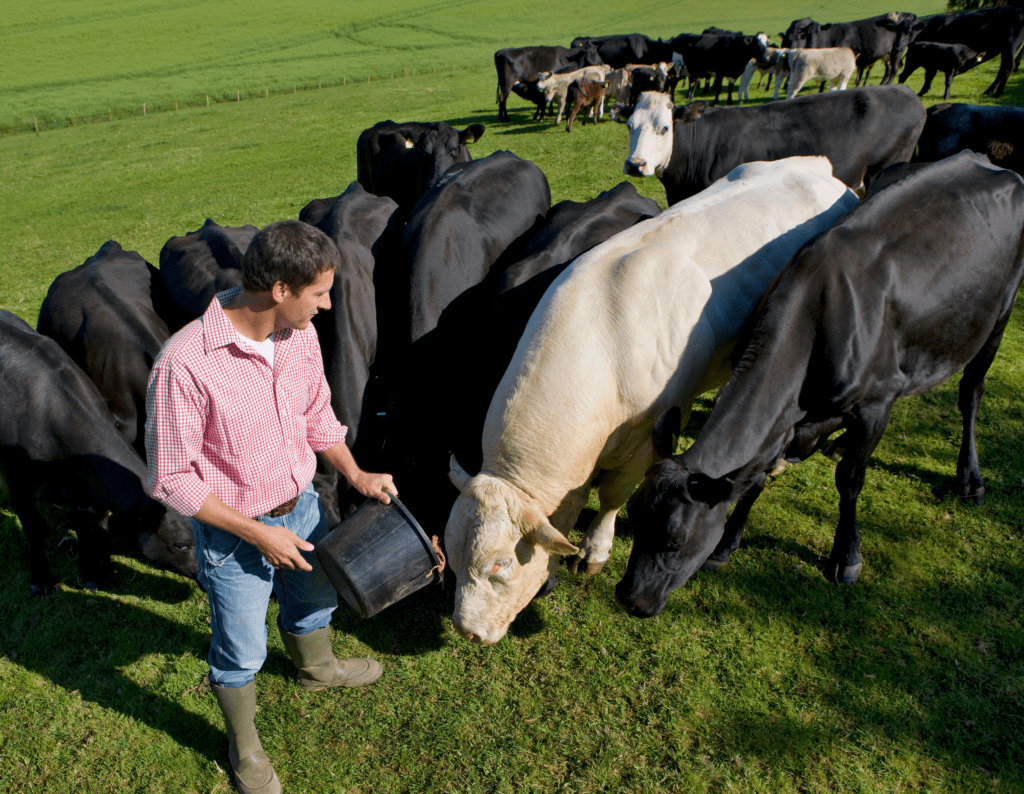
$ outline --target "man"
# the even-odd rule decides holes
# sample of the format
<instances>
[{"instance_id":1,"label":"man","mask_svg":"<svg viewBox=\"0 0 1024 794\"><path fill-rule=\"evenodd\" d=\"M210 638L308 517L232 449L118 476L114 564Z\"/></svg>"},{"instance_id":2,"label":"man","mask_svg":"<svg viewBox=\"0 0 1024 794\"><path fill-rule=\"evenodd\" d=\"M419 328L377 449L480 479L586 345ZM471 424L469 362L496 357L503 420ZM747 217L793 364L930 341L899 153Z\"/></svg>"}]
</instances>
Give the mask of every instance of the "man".
<instances>
[{"instance_id":1,"label":"man","mask_svg":"<svg viewBox=\"0 0 1024 794\"><path fill-rule=\"evenodd\" d=\"M380 664L370 659L337 660L332 653L328 626L338 598L312 551L329 529L311 482L316 468L315 452L321 452L362 494L390 503L388 493L397 494L391 475L363 472L344 443L346 431L332 412L319 343L310 319L321 309L330 309L329 291L341 258L331 239L317 229L299 221L284 221L264 227L253 239L241 263L244 286L218 293L204 314L169 339L154 364L148 387L146 440L152 496L192 518L201 583L208 593L212 634L209 679L225 718L229 743L229 757L239 792L280 793L281 786L255 730L255 674L266 658L266 615L272 591L280 603L278 626L285 648L298 669L297 680L306 689L373 684L381 674Z\"/></svg>"}]
</instances>

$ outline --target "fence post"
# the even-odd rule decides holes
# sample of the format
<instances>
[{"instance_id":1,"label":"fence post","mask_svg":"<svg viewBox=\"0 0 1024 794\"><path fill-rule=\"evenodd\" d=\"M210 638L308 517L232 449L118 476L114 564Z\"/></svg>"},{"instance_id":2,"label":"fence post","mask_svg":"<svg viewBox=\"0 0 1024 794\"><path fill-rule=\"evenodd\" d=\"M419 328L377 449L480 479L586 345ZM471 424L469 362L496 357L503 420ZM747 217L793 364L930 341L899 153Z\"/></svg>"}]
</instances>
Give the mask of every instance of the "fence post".
<instances>
[{"instance_id":1,"label":"fence post","mask_svg":"<svg viewBox=\"0 0 1024 794\"><path fill-rule=\"evenodd\" d=\"M35 133L38 134L38 127L37 120L34 116L33 121L34 125Z\"/></svg>"},{"instance_id":2,"label":"fence post","mask_svg":"<svg viewBox=\"0 0 1024 794\"><path fill-rule=\"evenodd\" d=\"M146 105L144 102L142 107L143 109L143 114L145 117L146 113Z\"/></svg>"},{"instance_id":3,"label":"fence post","mask_svg":"<svg viewBox=\"0 0 1024 794\"><path fill-rule=\"evenodd\" d=\"M206 94L206 104L208 108L210 104L209 100L209 96L210 95Z\"/></svg>"},{"instance_id":4,"label":"fence post","mask_svg":"<svg viewBox=\"0 0 1024 794\"><path fill-rule=\"evenodd\" d=\"M236 90L236 101L240 102L240 91L238 90Z\"/></svg>"}]
</instances>

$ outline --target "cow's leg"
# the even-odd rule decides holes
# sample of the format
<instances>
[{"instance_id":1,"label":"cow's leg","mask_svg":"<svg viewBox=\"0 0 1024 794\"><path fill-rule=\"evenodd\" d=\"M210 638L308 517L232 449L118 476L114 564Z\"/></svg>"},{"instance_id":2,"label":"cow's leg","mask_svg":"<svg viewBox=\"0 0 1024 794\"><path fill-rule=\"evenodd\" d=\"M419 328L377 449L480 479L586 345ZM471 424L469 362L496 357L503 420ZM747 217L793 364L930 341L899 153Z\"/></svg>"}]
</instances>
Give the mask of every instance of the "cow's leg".
<instances>
[{"instance_id":1,"label":"cow's leg","mask_svg":"<svg viewBox=\"0 0 1024 794\"><path fill-rule=\"evenodd\" d=\"M111 571L108 522L109 514L106 510L87 509L74 510L73 524L78 538L78 566L79 576L82 587L91 590L96 590L104 586L109 582Z\"/></svg>"},{"instance_id":2,"label":"cow's leg","mask_svg":"<svg viewBox=\"0 0 1024 794\"><path fill-rule=\"evenodd\" d=\"M825 577L834 582L851 584L858 579L862 569L862 559L860 553L860 535L857 527L856 502L863 487L867 462L881 438L890 417L892 402L857 406L854 413L844 424L848 428L843 437L847 443L843 456L836 469L835 480L839 496L839 523L836 530L833 547L825 568Z\"/></svg>"},{"instance_id":3,"label":"cow's leg","mask_svg":"<svg viewBox=\"0 0 1024 794\"><path fill-rule=\"evenodd\" d=\"M39 511L35 501L34 491L28 483L21 483L8 474L7 480L10 486L10 502L12 510L20 520L25 538L29 547L29 586L31 595L48 595L53 592L56 582L48 562L45 546L47 540L51 533L51 528Z\"/></svg>"},{"instance_id":4,"label":"cow's leg","mask_svg":"<svg viewBox=\"0 0 1024 794\"><path fill-rule=\"evenodd\" d=\"M950 70L945 73L945 85L944 100L949 100L951 91L951 87L954 71Z\"/></svg>"},{"instance_id":5,"label":"cow's leg","mask_svg":"<svg viewBox=\"0 0 1024 794\"><path fill-rule=\"evenodd\" d=\"M710 571L717 570L729 562L731 552L739 547L743 530L751 509L754 503L763 491L767 477L767 473L761 473L735 503L731 514L725 524L723 536L717 548L703 565L701 569Z\"/></svg>"},{"instance_id":6,"label":"cow's leg","mask_svg":"<svg viewBox=\"0 0 1024 794\"><path fill-rule=\"evenodd\" d=\"M995 97L1001 96L1008 80L1010 73L1013 71L1015 63L1015 53L1012 46L1008 45L1003 50L1001 54L1000 67L996 78L993 82L984 92L985 95L991 95Z\"/></svg>"},{"instance_id":7,"label":"cow's leg","mask_svg":"<svg viewBox=\"0 0 1024 794\"><path fill-rule=\"evenodd\" d=\"M977 412L984 390L984 379L999 347L1009 315L1007 312L998 322L995 329L975 358L965 366L959 388L958 405L963 418L962 441L957 464L957 485L959 494L964 498L973 500L975 504L982 505L985 493L977 453L975 435L975 424Z\"/></svg>"},{"instance_id":8,"label":"cow's leg","mask_svg":"<svg viewBox=\"0 0 1024 794\"><path fill-rule=\"evenodd\" d=\"M618 511L626 502L646 471L657 458L649 441L645 446L636 452L624 467L604 472L598 490L599 508L586 533L584 540L579 544L580 552L567 560L570 570L584 572L592 575L600 572L608 561L614 539L615 521Z\"/></svg>"},{"instance_id":9,"label":"cow's leg","mask_svg":"<svg viewBox=\"0 0 1024 794\"><path fill-rule=\"evenodd\" d=\"M930 67L925 67L925 76L924 83L921 90L919 91L918 96L923 96L927 93L931 86L932 81L936 73L937 69Z\"/></svg>"},{"instance_id":10,"label":"cow's leg","mask_svg":"<svg viewBox=\"0 0 1024 794\"><path fill-rule=\"evenodd\" d=\"M565 96L560 96L558 99L558 110L556 120L556 124L560 124L564 113L566 100Z\"/></svg>"},{"instance_id":11,"label":"cow's leg","mask_svg":"<svg viewBox=\"0 0 1024 794\"><path fill-rule=\"evenodd\" d=\"M909 55L908 56L904 63L904 69L898 79L899 84L904 84L909 76L918 68L917 64L913 62Z\"/></svg>"}]
</instances>

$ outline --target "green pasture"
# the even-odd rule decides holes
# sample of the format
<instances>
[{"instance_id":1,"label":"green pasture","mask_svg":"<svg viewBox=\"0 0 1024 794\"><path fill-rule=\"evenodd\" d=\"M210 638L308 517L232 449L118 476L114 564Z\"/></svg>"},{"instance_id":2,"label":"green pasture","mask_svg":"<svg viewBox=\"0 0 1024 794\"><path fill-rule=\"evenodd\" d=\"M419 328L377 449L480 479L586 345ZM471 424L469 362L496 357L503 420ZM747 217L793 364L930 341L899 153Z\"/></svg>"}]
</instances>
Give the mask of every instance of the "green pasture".
<instances>
[{"instance_id":1,"label":"green pasture","mask_svg":"<svg viewBox=\"0 0 1024 794\"><path fill-rule=\"evenodd\" d=\"M452 592L431 586L367 621L341 606L334 621L336 653L378 657L386 676L368 690L311 694L297 687L275 630L268 662L258 678L260 735L288 792L855 792L1024 792L1024 552L1024 405L1024 326L1017 312L990 374L977 428L988 497L981 508L963 504L948 493L961 434L954 382L897 405L859 501L866 570L854 587L831 586L819 571L839 517L831 461L817 457L775 476L752 513L743 546L722 572L697 574L654 620L633 620L615 604L613 590L626 565L632 538L624 514L612 559L598 577L564 573L553 595L528 607L497 646L483 649L461 640L451 627ZM156 265L162 244L212 218L223 225L263 224L297 214L309 200L338 194L355 178L354 145L358 132L383 118L487 124L474 156L506 148L543 168L555 200L586 200L621 182L627 130L611 122L573 128L531 121L532 107L513 97L510 124L497 124L492 52L502 46L568 42L574 35L637 31L666 36L707 26L775 33L802 15L835 22L892 10L882 2L582 4L528 2L502 9L487 3L241 3L42 2L29 9L4 0L0 39L0 160L0 305L34 323L49 283L113 238ZM49 548L60 586L50 598L28 596L27 547L19 525L0 496L1 575L7 587L0 608L0 792L231 792L221 715L203 683L208 628L206 599L195 583L145 564L128 544L120 546L114 588L94 594L79 588L72 533L57 532ZM982 103L996 64L987 64L955 80L953 101ZM1002 103L1024 105L1024 77L1014 74ZM682 444L692 440L711 407L701 399ZM653 179L633 183L664 206L664 189ZM900 6L919 14L943 10L939 1Z\"/></svg>"}]
</instances>

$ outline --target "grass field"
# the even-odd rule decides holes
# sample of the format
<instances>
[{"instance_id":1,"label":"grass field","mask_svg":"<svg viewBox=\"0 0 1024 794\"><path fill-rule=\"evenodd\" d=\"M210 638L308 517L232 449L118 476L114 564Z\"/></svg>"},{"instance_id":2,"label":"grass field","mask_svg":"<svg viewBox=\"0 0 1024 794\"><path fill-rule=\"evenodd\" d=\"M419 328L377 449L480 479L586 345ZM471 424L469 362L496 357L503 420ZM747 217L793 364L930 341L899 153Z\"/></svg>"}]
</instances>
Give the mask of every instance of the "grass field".
<instances>
[{"instance_id":1,"label":"grass field","mask_svg":"<svg viewBox=\"0 0 1024 794\"><path fill-rule=\"evenodd\" d=\"M593 578L565 573L551 598L530 605L498 646L482 649L458 639L450 624L452 593L430 587L367 621L341 607L334 620L336 653L381 659L386 677L371 690L315 695L298 690L276 633L258 685L260 734L288 792L1024 792L1023 538L1024 329L1017 311L991 373L977 429L988 498L981 508L961 504L945 490L954 470L960 427L954 383L897 405L859 503L866 572L855 587L830 586L817 567L830 546L838 511L831 462L819 457L788 469L772 481L751 515L744 544L726 570L695 576L653 621L629 620L613 600L630 548L628 516L605 572ZM384 118L487 124L474 156L505 148L540 165L556 200L585 200L622 181L626 128L610 123L573 129L529 121L533 109L513 98L511 124L496 124L492 52L501 46L567 42L575 35L638 31L665 36L710 25L775 33L802 15L835 22L891 10L881 3L756 3L597 4L525 3L499 16L488 3L330 3L297 4L175 3L41 3L28 10L6 3L0 41L0 154L0 305L34 323L48 284L113 238L155 264L166 239L198 228L207 216L228 226L293 218L310 199L338 194L355 177L354 142L359 131ZM0 520L6 597L0 605L0 792L230 792L221 716L203 685L208 628L206 600L195 584L142 563L124 547L115 588L94 594L78 588L73 541L51 544L58 591L46 599L28 597L26 545L18 523L2 502ZM995 66L990 63L954 81L954 101L981 103ZM1023 77L1013 75L1004 103L1024 105ZM636 187L665 205L661 183L646 179ZM711 405L703 399L686 434L692 440ZM941 10L941 3L902 5L919 14ZM40 134L25 131L32 116L41 122Z\"/></svg>"}]
</instances>

